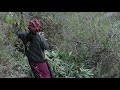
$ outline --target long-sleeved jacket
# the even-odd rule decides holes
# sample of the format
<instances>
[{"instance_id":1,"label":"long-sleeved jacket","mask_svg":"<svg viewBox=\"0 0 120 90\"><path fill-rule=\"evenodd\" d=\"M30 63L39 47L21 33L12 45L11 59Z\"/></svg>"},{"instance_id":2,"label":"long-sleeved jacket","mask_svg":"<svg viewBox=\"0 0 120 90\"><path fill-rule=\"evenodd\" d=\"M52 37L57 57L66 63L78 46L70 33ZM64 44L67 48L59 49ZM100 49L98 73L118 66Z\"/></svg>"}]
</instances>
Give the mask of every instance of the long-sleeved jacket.
<instances>
[{"instance_id":1,"label":"long-sleeved jacket","mask_svg":"<svg viewBox=\"0 0 120 90\"><path fill-rule=\"evenodd\" d=\"M27 57L29 61L34 62L40 62L44 61L45 57L44 53L45 52L43 51L48 49L48 43L47 43L45 38L44 35L43 35L39 33L37 33L34 35L30 32L20 33L19 31L17 34L18 38L20 38L23 42L25 46L25 52Z\"/></svg>"}]
</instances>

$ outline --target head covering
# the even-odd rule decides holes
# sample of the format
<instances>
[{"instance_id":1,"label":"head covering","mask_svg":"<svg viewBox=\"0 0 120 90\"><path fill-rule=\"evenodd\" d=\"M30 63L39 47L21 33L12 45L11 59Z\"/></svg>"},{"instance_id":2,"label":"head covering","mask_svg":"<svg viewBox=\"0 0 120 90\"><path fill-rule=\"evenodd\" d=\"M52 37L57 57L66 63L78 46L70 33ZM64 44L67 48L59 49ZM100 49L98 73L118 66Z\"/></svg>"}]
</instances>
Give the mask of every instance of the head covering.
<instances>
[{"instance_id":1,"label":"head covering","mask_svg":"<svg viewBox=\"0 0 120 90\"><path fill-rule=\"evenodd\" d=\"M32 20L28 22L30 23L29 24L28 27L30 31L34 32L38 32L42 31L42 26L40 22L38 21L40 20Z\"/></svg>"}]
</instances>

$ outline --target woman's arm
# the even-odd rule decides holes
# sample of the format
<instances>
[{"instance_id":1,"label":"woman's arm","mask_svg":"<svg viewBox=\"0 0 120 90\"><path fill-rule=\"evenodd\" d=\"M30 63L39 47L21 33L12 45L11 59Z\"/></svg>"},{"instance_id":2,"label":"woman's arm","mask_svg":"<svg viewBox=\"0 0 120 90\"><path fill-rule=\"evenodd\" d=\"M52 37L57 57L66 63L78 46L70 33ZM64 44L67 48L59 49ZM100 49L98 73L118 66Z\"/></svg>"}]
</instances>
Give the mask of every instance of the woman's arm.
<instances>
[{"instance_id":1,"label":"woman's arm","mask_svg":"<svg viewBox=\"0 0 120 90\"><path fill-rule=\"evenodd\" d=\"M25 43L27 38L26 38L28 34L27 32L21 32L20 28L18 28L18 24L17 23L13 25L15 32L18 38L22 40L23 42L24 43Z\"/></svg>"}]
</instances>

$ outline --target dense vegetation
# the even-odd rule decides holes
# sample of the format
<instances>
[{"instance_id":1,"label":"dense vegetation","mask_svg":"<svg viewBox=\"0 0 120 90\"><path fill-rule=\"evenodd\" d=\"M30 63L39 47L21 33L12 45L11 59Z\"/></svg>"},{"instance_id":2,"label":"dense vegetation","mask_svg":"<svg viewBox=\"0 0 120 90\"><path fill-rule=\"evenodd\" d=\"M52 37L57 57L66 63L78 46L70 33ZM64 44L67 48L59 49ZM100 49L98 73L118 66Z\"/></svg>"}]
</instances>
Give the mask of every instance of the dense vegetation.
<instances>
[{"instance_id":1,"label":"dense vegetation","mask_svg":"<svg viewBox=\"0 0 120 90\"><path fill-rule=\"evenodd\" d=\"M56 78L111 78L111 77L115 78L119 78L120 76L120 61L119 63L120 57L120 45L119 41L120 37L119 24L120 26L119 19L119 13L115 12L114 13L110 12L56 12L24 12L23 15L24 16L23 21L24 21L22 27L21 26L22 31L28 30L27 27L28 20L36 18L41 20L44 29L45 35L48 40L48 41L50 48L49 50L44 53L46 53L46 57L49 61L55 79ZM28 64L26 56L24 56L24 48L22 43L16 36L14 32L13 24L16 22L19 26L17 27L20 27L20 18L21 16L19 12L9 12L11 13L5 12L1 12L0 15L1 20L5 22L2 27L0 33L0 62L1 64L6 63L11 63L10 73L12 73L12 75L16 75L15 73L17 70L19 74L20 73L28 75L28 77L34 77L30 75L31 70ZM19 76L14 76L17 77Z\"/></svg>"}]
</instances>

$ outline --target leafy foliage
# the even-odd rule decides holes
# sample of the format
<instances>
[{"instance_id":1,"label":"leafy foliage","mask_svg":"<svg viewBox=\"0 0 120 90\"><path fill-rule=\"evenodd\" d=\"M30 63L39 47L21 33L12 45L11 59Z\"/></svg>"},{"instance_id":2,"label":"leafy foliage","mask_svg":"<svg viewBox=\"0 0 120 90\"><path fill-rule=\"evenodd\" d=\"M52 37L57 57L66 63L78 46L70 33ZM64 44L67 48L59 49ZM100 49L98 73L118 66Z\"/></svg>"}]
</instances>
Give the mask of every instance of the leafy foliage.
<instances>
[{"instance_id":1,"label":"leafy foliage","mask_svg":"<svg viewBox=\"0 0 120 90\"><path fill-rule=\"evenodd\" d=\"M67 54L64 56L64 60L62 60L61 61L60 56L58 52L59 51L54 51L50 52L46 51L46 57L48 60L51 66L52 72L53 70L54 77L61 78L90 78L94 76L92 69L86 69L84 66L84 64L81 64L73 62L68 61L67 58L68 58L72 55L70 52L68 56Z\"/></svg>"}]
</instances>

